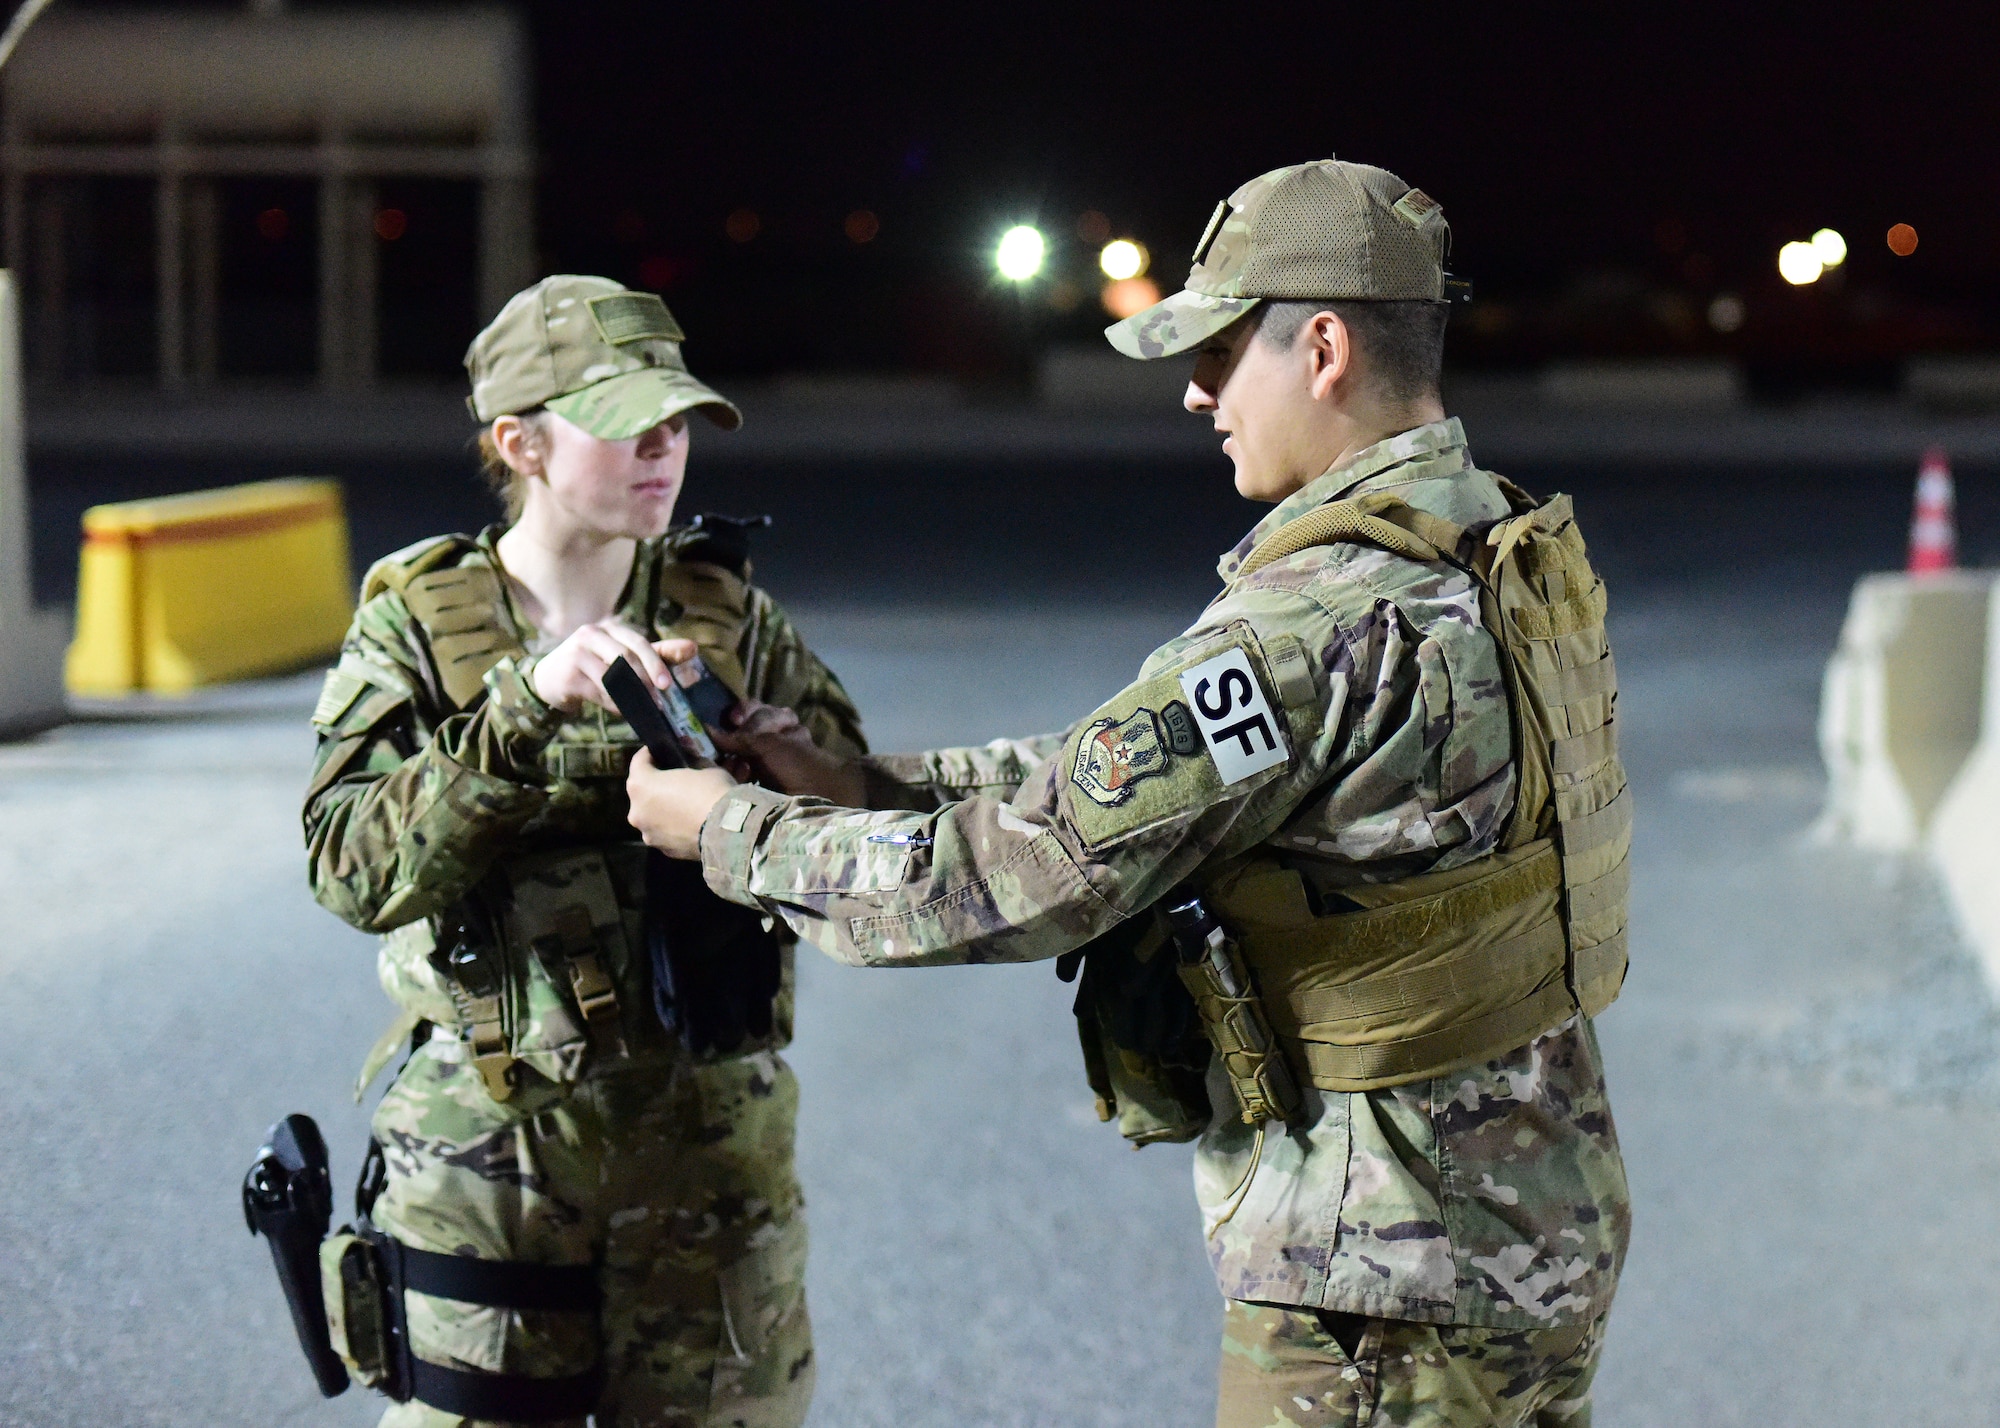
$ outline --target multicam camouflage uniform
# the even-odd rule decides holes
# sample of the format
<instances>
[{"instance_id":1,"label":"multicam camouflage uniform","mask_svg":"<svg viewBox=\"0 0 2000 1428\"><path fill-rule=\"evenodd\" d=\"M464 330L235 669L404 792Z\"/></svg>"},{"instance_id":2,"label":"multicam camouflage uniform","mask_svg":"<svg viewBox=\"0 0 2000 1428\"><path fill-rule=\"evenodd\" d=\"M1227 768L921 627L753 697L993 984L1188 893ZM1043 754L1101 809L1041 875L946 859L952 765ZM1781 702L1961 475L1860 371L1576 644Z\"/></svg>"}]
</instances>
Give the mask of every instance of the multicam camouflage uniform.
<instances>
[{"instance_id":1,"label":"multicam camouflage uniform","mask_svg":"<svg viewBox=\"0 0 2000 1428\"><path fill-rule=\"evenodd\" d=\"M1063 736L868 760L873 808L862 813L745 786L721 801L701 833L705 877L720 895L777 912L807 940L848 964L898 966L1054 958L1156 904L1172 888L1256 850L1279 857L1324 904L1373 885L1468 865L1494 851L1518 792L1506 684L1472 581L1462 570L1352 543L1315 544L1243 578L1243 559L1265 537L1334 498L1381 491L1464 527L1494 522L1511 510L1495 479L1474 467L1456 419L1420 427L1370 447L1278 505L1220 564L1227 587L1191 629L1150 656L1133 684ZM1390 1422L1584 1422L1589 1374L1628 1239L1628 1194L1590 1020L1576 1016L1495 1060L1381 1090L1337 1094L1304 1087L1305 1113L1258 1136L1235 1116L1227 1080L1211 1067L1210 1101L1220 1109L1199 1145L1194 1174L1219 1286L1231 1301L1224 1424L1356 1422L1378 1395ZM1254 675L1235 711L1262 714L1278 738L1181 738L1183 671L1247 658ZM1360 1363L1349 1363L1309 1310L1367 1316ZM1396 1396L1458 1412L1458 1418L1390 1414ZM1525 1389L1506 1386L1530 1362L1549 1370Z\"/></svg>"},{"instance_id":2,"label":"multicam camouflage uniform","mask_svg":"<svg viewBox=\"0 0 2000 1428\"><path fill-rule=\"evenodd\" d=\"M503 658L484 674L484 694L462 709L438 688L438 643L417 625L403 596L390 587L362 604L314 718L321 742L305 810L312 887L319 902L358 928L387 934L379 962L384 987L408 1014L434 1026L384 1098L372 1122L389 1174L371 1215L377 1226L415 1248L502 1261L599 1265L604 1382L598 1424L797 1426L803 1419L814 1377L804 1295L805 1224L792 1162L797 1085L776 1049L790 1039L790 947L770 1041L732 1059L695 1061L658 1024L641 930L644 852L627 825L623 770L637 744L625 723L595 709L565 717L534 696L524 654ZM441 917L503 868L516 887L570 875L600 854L614 903L598 943L609 948L626 1056L593 1054L575 1000L539 951L509 939L509 985L528 989L513 1012L514 1091L497 1102L474 1065L448 981L431 956ZM825 748L861 752L859 720L846 694L767 595L699 555L687 531L640 544L620 618L658 638L687 634L753 698L793 708ZM598 1334L577 1314L496 1309L409 1295L412 1346L419 1357L448 1366L553 1378L579 1372L599 1357ZM386 1428L434 1428L466 1421L413 1401L389 1409ZM446 566L497 568L493 530L456 548ZM735 619L701 622L685 608L691 581ZM544 642L517 616L513 632L530 651ZM714 642L731 625L741 636L728 648ZM385 563L420 559L422 546Z\"/></svg>"}]
</instances>

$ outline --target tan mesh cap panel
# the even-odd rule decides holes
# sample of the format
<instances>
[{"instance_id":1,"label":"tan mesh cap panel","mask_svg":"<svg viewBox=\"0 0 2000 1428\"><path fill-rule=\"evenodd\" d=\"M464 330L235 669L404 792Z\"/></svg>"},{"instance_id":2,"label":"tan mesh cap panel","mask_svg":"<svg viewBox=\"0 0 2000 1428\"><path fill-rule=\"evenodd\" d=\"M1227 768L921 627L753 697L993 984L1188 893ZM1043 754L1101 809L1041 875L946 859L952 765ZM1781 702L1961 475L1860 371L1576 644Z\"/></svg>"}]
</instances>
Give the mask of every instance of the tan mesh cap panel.
<instances>
[{"instance_id":1,"label":"tan mesh cap panel","mask_svg":"<svg viewBox=\"0 0 2000 1428\"><path fill-rule=\"evenodd\" d=\"M1444 301L1443 267L1451 243L1441 206L1385 169L1330 159L1275 170L1251 180L1230 196L1182 291L1140 314L1105 329L1112 346L1129 356L1150 359L1190 350L1232 323L1263 299Z\"/></svg>"}]
</instances>

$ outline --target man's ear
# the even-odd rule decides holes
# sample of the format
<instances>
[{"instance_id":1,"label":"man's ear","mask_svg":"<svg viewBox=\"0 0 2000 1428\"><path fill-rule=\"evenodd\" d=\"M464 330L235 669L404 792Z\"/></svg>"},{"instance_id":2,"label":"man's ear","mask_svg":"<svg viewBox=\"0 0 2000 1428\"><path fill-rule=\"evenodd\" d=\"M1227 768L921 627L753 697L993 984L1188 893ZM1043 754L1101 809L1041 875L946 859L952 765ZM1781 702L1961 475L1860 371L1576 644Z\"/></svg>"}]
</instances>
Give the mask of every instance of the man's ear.
<instances>
[{"instance_id":1,"label":"man's ear","mask_svg":"<svg viewBox=\"0 0 2000 1428\"><path fill-rule=\"evenodd\" d=\"M1340 316L1332 311L1323 311L1310 318L1301 331L1301 341L1307 345L1311 372L1310 391L1314 400L1325 401L1338 383L1352 371L1353 347L1350 331Z\"/></svg>"}]
</instances>

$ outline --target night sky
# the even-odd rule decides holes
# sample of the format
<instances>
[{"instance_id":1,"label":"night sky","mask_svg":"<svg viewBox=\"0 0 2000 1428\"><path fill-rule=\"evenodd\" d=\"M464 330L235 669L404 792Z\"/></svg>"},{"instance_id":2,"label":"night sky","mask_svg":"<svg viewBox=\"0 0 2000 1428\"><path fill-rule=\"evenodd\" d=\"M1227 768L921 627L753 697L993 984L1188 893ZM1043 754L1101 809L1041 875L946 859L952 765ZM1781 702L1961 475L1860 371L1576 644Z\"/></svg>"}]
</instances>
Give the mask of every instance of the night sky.
<instances>
[{"instance_id":1,"label":"night sky","mask_svg":"<svg viewBox=\"0 0 2000 1428\"><path fill-rule=\"evenodd\" d=\"M1564 355L1713 354L1825 381L1884 382L1909 352L1993 346L2000 335L1999 27L1990 6L1682 3L1670 6L1072 4L827 6L542 0L529 6L541 166L538 227L545 269L602 272L665 293L706 369L733 374L833 367L942 370L1003 378L1046 341L1089 341L1100 326L1094 244L1077 237L1078 216L1093 209L1155 253L1153 275L1170 292L1215 201L1261 170L1332 153L1389 167L1442 201L1455 233L1454 267L1475 281L1480 299L1454 323L1452 359L1463 366L1521 364ZM465 197L409 192L404 250L384 274L417 301L467 291L465 243L438 235L464 228ZM990 246L1006 225L1034 220L1055 240L1049 275L1020 294L991 279ZM1848 237L1850 261L1814 289L1786 289L1774 268L1778 246L1828 225ZM388 370L447 370L464 334L439 317L407 354L384 353ZM1899 221L1918 229L1918 252L1897 259L1883 237ZM1741 299L1741 329L1717 331L1716 298Z\"/></svg>"},{"instance_id":2,"label":"night sky","mask_svg":"<svg viewBox=\"0 0 2000 1428\"><path fill-rule=\"evenodd\" d=\"M1697 314L1721 291L1742 294L1751 317L1732 344L1752 359L1864 363L1911 347L1971 345L1990 335L2000 211L2000 27L1990 6L1683 3L1671 6L1284 5L678 6L566 2L532 6L544 155L542 235L549 260L661 286L698 332L749 326L703 344L735 366L954 360L953 334L1011 319L983 276L984 248L1007 222L1031 217L1077 250L1061 258L1084 276L1092 253L1072 235L1078 213L1095 208L1158 254L1155 274L1170 291L1215 200L1263 169L1331 153L1387 166L1442 200L1455 232L1454 263L1513 316L1478 347L1491 360L1536 358L1552 348L1712 348L1723 341L1705 321L1692 333L1657 320L1676 294ZM1786 290L1774 270L1777 247L1829 224L1847 235L1853 254L1838 281L1804 294ZM1084 335L1103 320L1091 301L1068 317L1038 311L1038 332ZM842 235L843 218L858 208L879 215L880 235L860 245ZM739 245L724 234L728 214L745 207L759 215L759 236ZM1899 221L1919 230L1919 252L1899 260L1883 237Z\"/></svg>"}]
</instances>

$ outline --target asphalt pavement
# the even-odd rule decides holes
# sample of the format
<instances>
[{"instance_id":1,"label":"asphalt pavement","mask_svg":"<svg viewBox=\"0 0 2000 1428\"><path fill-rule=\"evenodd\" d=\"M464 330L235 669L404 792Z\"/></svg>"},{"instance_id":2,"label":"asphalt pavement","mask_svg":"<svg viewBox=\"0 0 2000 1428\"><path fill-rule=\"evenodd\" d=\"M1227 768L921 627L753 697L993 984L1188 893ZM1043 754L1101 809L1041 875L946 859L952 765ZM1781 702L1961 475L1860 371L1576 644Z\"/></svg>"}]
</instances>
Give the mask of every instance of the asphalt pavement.
<instances>
[{"instance_id":1,"label":"asphalt pavement","mask_svg":"<svg viewBox=\"0 0 2000 1428\"><path fill-rule=\"evenodd\" d=\"M1895 556L1909 473L1752 466L1691 482L1672 471L1533 473L1582 492L1587 526L1612 577L1627 756L1639 798L1632 978L1600 1025L1635 1198L1635 1237L1599 1383L1599 1425L1962 1425L1992 1421L1999 1397L2000 1021L1921 868L1816 846L1807 836L1822 789L1811 737L1818 681L1852 574ZM303 887L297 807L308 750L309 679L205 717L75 725L0 751L0 1034L17 1086L0 1146L0 1425L360 1424L380 1407L360 1391L322 1405L298 1359L264 1248L243 1231L234 1187L266 1123L292 1109L319 1117L347 1183L365 1137L347 1083L389 1012L374 982L370 942L313 906ZM1211 1410L1219 1303L1203 1258L1185 1147L1132 1152L1090 1113L1064 988L1048 966L852 971L807 953L800 964L801 1155L814 1235L810 1286L822 1367L813 1425L1201 1425ZM876 472L861 518L773 541L762 570L860 701L878 748L911 748L1056 727L1090 709L1199 609L1213 555L1247 524L1205 468L1049 467L1018 488L998 469ZM808 488L750 471L734 492L765 500Z\"/></svg>"}]
</instances>

